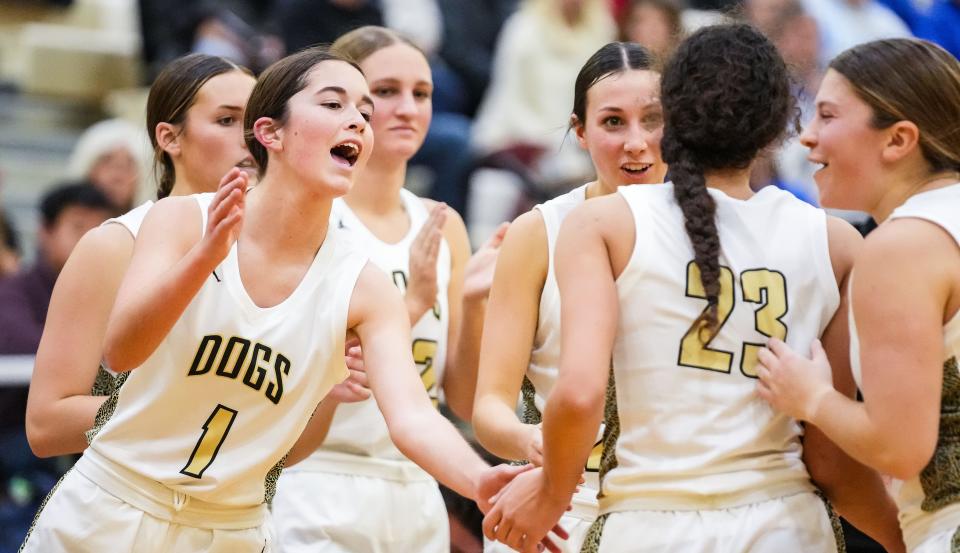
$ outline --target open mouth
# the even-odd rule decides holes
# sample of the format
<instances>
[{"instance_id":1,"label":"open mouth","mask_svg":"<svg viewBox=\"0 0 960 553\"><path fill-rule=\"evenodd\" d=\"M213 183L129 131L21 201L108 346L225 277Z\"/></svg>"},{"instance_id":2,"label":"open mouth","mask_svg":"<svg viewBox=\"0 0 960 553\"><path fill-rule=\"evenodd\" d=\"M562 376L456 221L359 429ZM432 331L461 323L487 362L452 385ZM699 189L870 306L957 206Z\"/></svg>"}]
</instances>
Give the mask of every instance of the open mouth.
<instances>
[{"instance_id":1,"label":"open mouth","mask_svg":"<svg viewBox=\"0 0 960 553\"><path fill-rule=\"evenodd\" d=\"M621 165L621 170L628 174L632 176L641 176L645 174L653 165L648 163L629 163Z\"/></svg>"},{"instance_id":2,"label":"open mouth","mask_svg":"<svg viewBox=\"0 0 960 553\"><path fill-rule=\"evenodd\" d=\"M361 146L353 142L344 142L333 147L330 151L333 158L337 161L350 167L354 166L361 152Z\"/></svg>"}]
</instances>

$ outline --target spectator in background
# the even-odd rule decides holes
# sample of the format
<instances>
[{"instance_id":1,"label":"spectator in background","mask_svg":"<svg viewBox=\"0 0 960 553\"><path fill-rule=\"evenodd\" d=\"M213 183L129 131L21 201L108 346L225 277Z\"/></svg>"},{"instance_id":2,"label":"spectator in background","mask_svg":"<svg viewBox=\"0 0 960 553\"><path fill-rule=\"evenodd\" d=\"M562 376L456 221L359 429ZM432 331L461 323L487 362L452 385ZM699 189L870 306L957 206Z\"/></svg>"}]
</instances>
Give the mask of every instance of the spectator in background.
<instances>
[{"instance_id":1,"label":"spectator in background","mask_svg":"<svg viewBox=\"0 0 960 553\"><path fill-rule=\"evenodd\" d=\"M2 211L0 211L0 281L16 272L20 264L20 255L19 238L14 227L10 222L9 217Z\"/></svg>"},{"instance_id":2,"label":"spectator in background","mask_svg":"<svg viewBox=\"0 0 960 553\"><path fill-rule=\"evenodd\" d=\"M441 10L443 21L443 37L438 54L441 59L456 75L462 83L465 96L460 111L466 115L473 117L489 84L493 61L494 50L504 22L516 9L519 0L439 0L438 4ZM435 95L434 104L436 111L438 99Z\"/></svg>"},{"instance_id":3,"label":"spectator in background","mask_svg":"<svg viewBox=\"0 0 960 553\"><path fill-rule=\"evenodd\" d=\"M615 37L615 27L605 0L523 0L519 10L507 20L497 44L491 81L474 123L473 146L483 154L507 152L526 166L534 168L544 180L559 182L581 182L593 175L589 157L566 138L574 79L584 61L601 46Z\"/></svg>"},{"instance_id":4,"label":"spectator in background","mask_svg":"<svg viewBox=\"0 0 960 553\"><path fill-rule=\"evenodd\" d=\"M38 346L54 284L72 249L83 234L117 212L105 193L86 182L59 187L48 193L40 204L42 224L38 234L39 249L36 261L32 266L0 280L0 354L34 354ZM31 453L25 436L26 385L0 387L0 471L0 551L12 551L21 542L40 500L62 474L64 468L55 460L38 461Z\"/></svg>"},{"instance_id":5,"label":"spectator in background","mask_svg":"<svg viewBox=\"0 0 960 553\"><path fill-rule=\"evenodd\" d=\"M150 82L169 61L189 53L201 53L223 57L257 72L284 55L283 41L277 35L279 29L273 17L275 4L290 3L282 0L138 0L143 38L143 52Z\"/></svg>"},{"instance_id":6,"label":"spectator in background","mask_svg":"<svg viewBox=\"0 0 960 553\"><path fill-rule=\"evenodd\" d=\"M627 4L620 19L620 40L637 43L642 45L659 57L661 61L665 61L683 38L683 27L681 15L681 9L675 0L630 0Z\"/></svg>"},{"instance_id":7,"label":"spectator in background","mask_svg":"<svg viewBox=\"0 0 960 553\"><path fill-rule=\"evenodd\" d=\"M804 10L801 0L748 0L744 7L748 20L768 36L778 49L787 64L800 113L800 122L804 124L813 116L815 94L823 74L820 62L820 40L817 22ZM815 205L818 194L812 175L819 167L807 161L808 150L799 143L798 137L793 132L772 157L762 159L759 165L769 162L769 173L774 184L791 192L799 198ZM763 168L758 168L759 173L765 172Z\"/></svg>"},{"instance_id":8,"label":"spectator in background","mask_svg":"<svg viewBox=\"0 0 960 553\"><path fill-rule=\"evenodd\" d=\"M133 207L142 177L142 172L149 149L147 138L137 126L120 119L111 119L99 122L88 128L81 136L74 147L68 163L67 178L74 181L87 180L102 191L114 205L119 213L129 211Z\"/></svg>"},{"instance_id":9,"label":"spectator in background","mask_svg":"<svg viewBox=\"0 0 960 553\"><path fill-rule=\"evenodd\" d=\"M912 36L907 24L889 8L875 0L803 0L804 9L816 20L820 31L821 43L821 65L825 66L827 62L843 51L853 46L874 40L889 38L908 37Z\"/></svg>"},{"instance_id":10,"label":"spectator in background","mask_svg":"<svg viewBox=\"0 0 960 553\"><path fill-rule=\"evenodd\" d=\"M933 0L932 5L928 11L917 18L915 32L917 36L937 43L943 47L960 60L960 0Z\"/></svg>"},{"instance_id":11,"label":"spectator in background","mask_svg":"<svg viewBox=\"0 0 960 553\"><path fill-rule=\"evenodd\" d=\"M443 34L443 20L437 0L380 0L380 4L385 26L397 32L412 42L429 58L438 51Z\"/></svg>"},{"instance_id":12,"label":"spectator in background","mask_svg":"<svg viewBox=\"0 0 960 553\"><path fill-rule=\"evenodd\" d=\"M311 45L322 43L331 43L346 32L365 25L375 25L384 26L383 14L378 1L374 0L276 0L273 13L288 52L295 52Z\"/></svg>"},{"instance_id":13,"label":"spectator in background","mask_svg":"<svg viewBox=\"0 0 960 553\"><path fill-rule=\"evenodd\" d=\"M59 186L46 194L40 203L41 225L38 233L39 249L34 265L0 281L0 354L30 354L35 353L42 331L50 298L57 276L69 257L70 253L82 235L118 212L106 195L88 181Z\"/></svg>"}]
</instances>

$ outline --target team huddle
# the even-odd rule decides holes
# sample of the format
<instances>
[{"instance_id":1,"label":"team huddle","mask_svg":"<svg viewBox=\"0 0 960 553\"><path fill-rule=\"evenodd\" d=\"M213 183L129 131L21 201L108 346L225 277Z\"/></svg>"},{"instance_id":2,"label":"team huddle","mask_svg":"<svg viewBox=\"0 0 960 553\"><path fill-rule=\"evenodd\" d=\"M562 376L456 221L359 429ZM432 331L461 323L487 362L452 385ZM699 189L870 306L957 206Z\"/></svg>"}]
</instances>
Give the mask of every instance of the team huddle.
<instances>
[{"instance_id":1,"label":"team huddle","mask_svg":"<svg viewBox=\"0 0 960 553\"><path fill-rule=\"evenodd\" d=\"M892 551L960 552L960 432L954 422L960 398L960 62L930 42L897 38L858 45L834 58L817 94L815 114L799 137L820 169L815 175L824 207L867 211L880 225L866 240L851 226L775 187L750 189L751 168L795 127L797 111L786 64L769 40L748 25L707 26L685 39L665 65L638 43L609 43L592 55L577 77L569 130L593 161L597 178L523 214L472 255L465 226L455 211L403 189L408 165L430 126L432 82L428 61L413 44L383 27L361 27L326 48L309 48L276 62L259 76L219 57L193 54L171 62L151 87L146 116L159 174L158 198L104 224L82 238L56 283L37 359L27 412L28 436L42 435L50 454L84 452L43 504L22 548L25 552L449 552L451 536L438 482L479 504L487 552L842 552L837 514ZM494 455L517 463L490 467L436 408L440 400L474 427L478 441Z\"/></svg>"}]
</instances>

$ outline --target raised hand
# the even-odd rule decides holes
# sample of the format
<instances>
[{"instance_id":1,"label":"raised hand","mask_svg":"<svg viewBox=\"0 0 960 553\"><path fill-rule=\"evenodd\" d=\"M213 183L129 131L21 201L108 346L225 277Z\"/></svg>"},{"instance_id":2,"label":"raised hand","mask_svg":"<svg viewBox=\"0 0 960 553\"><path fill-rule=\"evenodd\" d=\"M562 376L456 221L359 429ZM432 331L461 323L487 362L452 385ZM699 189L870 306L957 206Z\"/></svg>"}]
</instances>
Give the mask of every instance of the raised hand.
<instances>
[{"instance_id":1,"label":"raised hand","mask_svg":"<svg viewBox=\"0 0 960 553\"><path fill-rule=\"evenodd\" d=\"M405 301L411 314L411 322L415 321L435 304L438 292L437 275L437 260L443 235L442 230L445 224L447 216L447 206L442 203L437 203L431 210L427 220L411 244L409 262L409 278L405 295Z\"/></svg>"},{"instance_id":2,"label":"raised hand","mask_svg":"<svg viewBox=\"0 0 960 553\"><path fill-rule=\"evenodd\" d=\"M559 553L560 549L548 534L551 530L559 539L567 539L570 535L557 524L564 512L569 509L570 498L552 497L542 468L533 468L520 474L493 499L493 506L484 519L483 526L484 535L489 539L499 541L522 553L536 553L545 549Z\"/></svg>"},{"instance_id":3,"label":"raised hand","mask_svg":"<svg viewBox=\"0 0 960 553\"><path fill-rule=\"evenodd\" d=\"M757 387L758 394L776 409L798 420L810 421L815 414L823 397L834 391L832 380L832 371L824 350L818 339L811 344L812 359L808 359L798 354L782 341L771 337L767 347L758 352L759 363L757 368L759 379Z\"/></svg>"},{"instance_id":4,"label":"raised hand","mask_svg":"<svg viewBox=\"0 0 960 553\"><path fill-rule=\"evenodd\" d=\"M509 223L502 223L491 237L470 258L465 266L463 292L464 298L487 298L492 285L496 262L500 246L509 227Z\"/></svg>"},{"instance_id":5,"label":"raised hand","mask_svg":"<svg viewBox=\"0 0 960 553\"><path fill-rule=\"evenodd\" d=\"M245 194L248 182L247 174L238 168L232 168L221 180L218 189L208 208L207 224L201 242L201 246L206 254L218 262L226 257L230 249L239 236L242 225L245 203Z\"/></svg>"}]
</instances>

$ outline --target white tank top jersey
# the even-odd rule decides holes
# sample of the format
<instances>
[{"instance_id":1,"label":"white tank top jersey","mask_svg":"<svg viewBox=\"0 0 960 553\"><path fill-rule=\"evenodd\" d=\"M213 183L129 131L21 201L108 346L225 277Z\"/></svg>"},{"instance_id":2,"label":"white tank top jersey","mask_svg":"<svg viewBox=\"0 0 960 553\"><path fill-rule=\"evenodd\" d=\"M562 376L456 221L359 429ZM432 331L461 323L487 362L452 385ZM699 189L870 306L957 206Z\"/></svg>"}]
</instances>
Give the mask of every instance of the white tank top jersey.
<instances>
[{"instance_id":1,"label":"white tank top jersey","mask_svg":"<svg viewBox=\"0 0 960 553\"><path fill-rule=\"evenodd\" d=\"M960 476L951 460L956 458L958 441L957 420L960 409L960 371L957 366L960 355L960 311L943 326L944 361L939 436L933 458L918 476L906 481L894 480L892 486L905 542L909 550L913 550L925 539L935 534L960 527L960 497L957 493L957 482ZM960 183L912 196L892 213L889 219L908 218L923 219L939 226L960 245ZM852 306L849 312L851 366L856 383L860 388L862 381L859 340Z\"/></svg>"},{"instance_id":2,"label":"white tank top jersey","mask_svg":"<svg viewBox=\"0 0 960 553\"><path fill-rule=\"evenodd\" d=\"M124 214L118 217L108 219L100 225L103 226L110 224L119 224L126 228L135 239L140 227L147 213L154 203L152 200L148 200Z\"/></svg>"},{"instance_id":3,"label":"white tank top jersey","mask_svg":"<svg viewBox=\"0 0 960 553\"><path fill-rule=\"evenodd\" d=\"M772 335L782 338L794 349L807 352L812 340L821 336L838 307L840 297L829 255L825 213L776 188L766 187L746 201L732 198L719 191L708 189L717 204L716 219L720 244L721 285L717 332L704 346L692 324L708 307L681 210L674 199L672 183L619 188L631 210L637 231L634 250L617 283L620 311L613 361L616 383L618 418L607 425L620 425L614 460L601 485L600 513L629 510L681 510L724 509L814 490L801 457L802 426L793 419L775 412L756 393L756 353Z\"/></svg>"},{"instance_id":4,"label":"white tank top jersey","mask_svg":"<svg viewBox=\"0 0 960 553\"><path fill-rule=\"evenodd\" d=\"M209 503L232 507L252 507L264 503L266 480L298 438L317 404L335 384L347 377L343 353L349 303L359 274L367 260L342 232L332 228L298 286L281 304L262 309L248 296L240 278L236 244L204 284L153 354L129 375L118 393L116 408L85 454L89 461L121 478L125 469L154 480L176 492ZM205 229L207 208L214 194L196 195Z\"/></svg>"},{"instance_id":5,"label":"white tank top jersey","mask_svg":"<svg viewBox=\"0 0 960 553\"><path fill-rule=\"evenodd\" d=\"M118 224L122 226L131 234L134 239L137 237L140 227L149 210L155 202L151 200L148 200L122 215L117 217L108 219L100 225L105 226L109 224ZM92 395L97 396L110 395L114 384L112 378L117 374L106 366L105 362L101 362L101 366L92 390Z\"/></svg>"},{"instance_id":6,"label":"white tank top jersey","mask_svg":"<svg viewBox=\"0 0 960 553\"><path fill-rule=\"evenodd\" d=\"M322 446L307 459L295 466L294 470L310 470L377 477L401 481L417 481L432 480L430 476L402 454L391 441L386 423L373 397L365 401L340 405L337 409L327 437ZM401 199L410 221L409 230L400 241L392 244L381 241L362 222L342 199L335 200L330 223L347 231L375 265L389 275L404 294L409 276L410 247L430 214L423 200L405 189L401 189ZM437 296L434 308L426 312L412 327L412 353L427 392L436 405L439 399L439 389L443 376L447 349L448 319L448 291L451 275L451 254L447 243L443 239L437 261Z\"/></svg>"},{"instance_id":7,"label":"white tank top jersey","mask_svg":"<svg viewBox=\"0 0 960 553\"><path fill-rule=\"evenodd\" d=\"M586 201L586 184L535 207L541 214L546 231L548 255L548 269L540 299L537 327L526 376L534 387L533 401L538 413L543 413L547 400L558 378L561 336L560 325L560 298L554 266L556 242L562 222L572 210ZM580 507L587 507L586 515L596 518L599 460L601 449L600 442L603 430L602 426L597 441L583 475L584 481L573 499L574 514L578 514Z\"/></svg>"}]
</instances>

